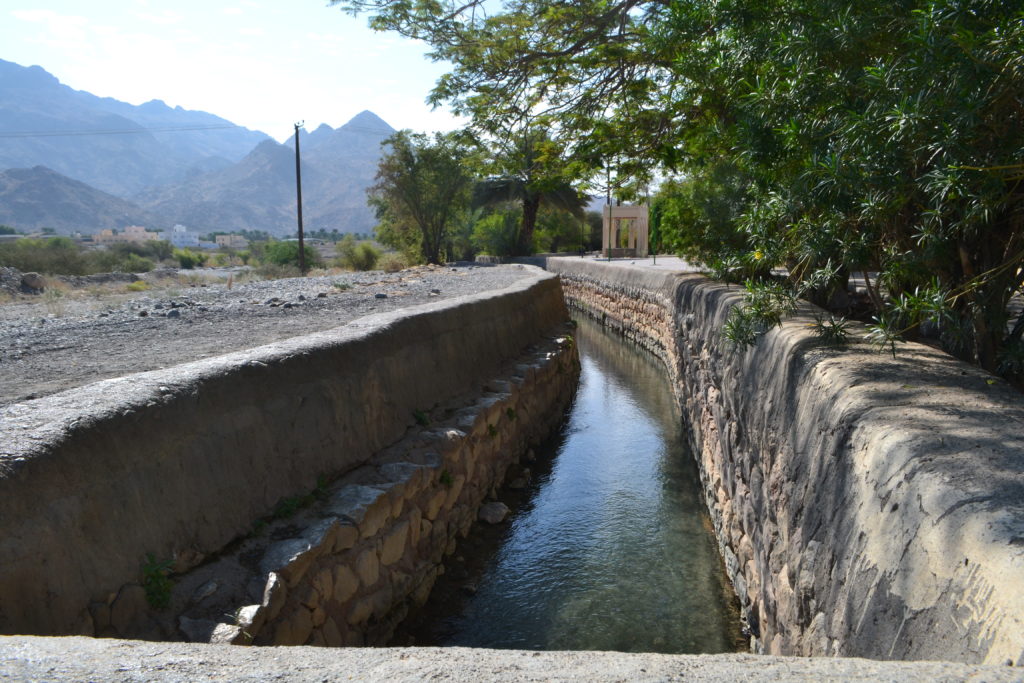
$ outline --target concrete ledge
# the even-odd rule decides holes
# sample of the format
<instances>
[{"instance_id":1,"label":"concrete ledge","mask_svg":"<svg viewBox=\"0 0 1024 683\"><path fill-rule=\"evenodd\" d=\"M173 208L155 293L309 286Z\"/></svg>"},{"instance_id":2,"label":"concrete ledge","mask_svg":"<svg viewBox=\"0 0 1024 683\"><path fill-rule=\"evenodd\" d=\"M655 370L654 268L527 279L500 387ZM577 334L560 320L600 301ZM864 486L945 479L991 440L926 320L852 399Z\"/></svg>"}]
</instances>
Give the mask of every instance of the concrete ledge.
<instances>
[{"instance_id":1,"label":"concrete ledge","mask_svg":"<svg viewBox=\"0 0 1024 683\"><path fill-rule=\"evenodd\" d=\"M720 285L697 275L679 275L581 260L552 258L547 269L560 274L569 301L657 353L667 365L688 423L720 544L759 651L780 654L864 656L885 659L947 659L998 664L1024 662L1024 406L1021 395L989 374L922 345L905 344L894 359L858 343L842 350L821 345L810 328L815 310L809 306L749 349L731 348L720 334L730 308L741 301L740 287Z\"/></svg>"},{"instance_id":2,"label":"concrete ledge","mask_svg":"<svg viewBox=\"0 0 1024 683\"><path fill-rule=\"evenodd\" d=\"M268 513L280 499L310 492L320 474L333 478L362 464L374 453L401 438L417 414L448 398L480 388L475 386L567 317L557 279L539 271L506 289L362 319L334 330L171 368L100 382L0 410L0 633L93 634L89 602L110 605L121 585L138 580L145 553L176 560L176 570L185 570L250 530L253 520Z\"/></svg>"},{"instance_id":3,"label":"concrete ledge","mask_svg":"<svg viewBox=\"0 0 1024 683\"><path fill-rule=\"evenodd\" d=\"M200 681L306 681L345 680L398 681L441 680L472 683L483 681L738 681L765 682L802 680L931 681L1021 681L1020 669L939 662L882 662L860 659L813 659L747 655L717 655L711 656L636 654L600 652L542 652L456 648L344 648L286 647L258 648L65 638L0 637L0 679L27 680L94 681L154 680L191 682Z\"/></svg>"}]
</instances>

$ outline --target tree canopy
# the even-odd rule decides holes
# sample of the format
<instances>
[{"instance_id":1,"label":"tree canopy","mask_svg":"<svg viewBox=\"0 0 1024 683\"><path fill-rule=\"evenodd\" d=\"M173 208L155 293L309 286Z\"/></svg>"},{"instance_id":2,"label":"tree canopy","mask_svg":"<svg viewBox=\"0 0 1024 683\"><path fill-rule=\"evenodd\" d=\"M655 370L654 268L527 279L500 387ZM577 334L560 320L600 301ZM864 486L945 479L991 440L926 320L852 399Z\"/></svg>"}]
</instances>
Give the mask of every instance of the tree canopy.
<instances>
[{"instance_id":1,"label":"tree canopy","mask_svg":"<svg viewBox=\"0 0 1024 683\"><path fill-rule=\"evenodd\" d=\"M1024 324L1008 330L1007 302L1024 284L1024 10L1016 0L509 0L499 5L481 0L345 0L333 3L371 16L371 25L427 41L434 57L454 66L437 84L430 98L472 118L474 130L497 137L526 125L546 132L558 151L562 172L572 177L609 175L620 196L644 184L657 171L676 179L663 185L655 207L661 239L724 275L750 279L751 302L756 303L772 266L787 266L789 279L771 286L827 303L851 273L863 278L870 297L871 339L891 350L900 338L933 335L952 353L1021 380L1024 369ZM771 323L777 314L767 309L761 321Z\"/></svg>"},{"instance_id":2,"label":"tree canopy","mask_svg":"<svg viewBox=\"0 0 1024 683\"><path fill-rule=\"evenodd\" d=\"M432 139L427 135L401 131L384 141L387 149L380 161L375 183L368 191L371 205L375 208L380 223L377 230L379 239L384 243L403 250L416 249L428 263L439 263L448 229L468 203L472 180L466 161L470 152L458 135L435 134Z\"/></svg>"}]
</instances>

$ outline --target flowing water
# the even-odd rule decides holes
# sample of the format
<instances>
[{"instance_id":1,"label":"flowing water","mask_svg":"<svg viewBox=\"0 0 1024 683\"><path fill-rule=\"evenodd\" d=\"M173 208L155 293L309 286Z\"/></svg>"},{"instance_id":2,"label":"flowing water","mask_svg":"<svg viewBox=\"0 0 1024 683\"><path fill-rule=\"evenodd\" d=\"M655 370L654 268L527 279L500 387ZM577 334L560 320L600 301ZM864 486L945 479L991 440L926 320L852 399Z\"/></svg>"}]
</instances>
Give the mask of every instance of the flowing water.
<instances>
[{"instance_id":1,"label":"flowing water","mask_svg":"<svg viewBox=\"0 0 1024 683\"><path fill-rule=\"evenodd\" d=\"M582 363L581 384L570 414L554 444L549 467L535 473L534 485L514 505L515 513L507 527L491 531L494 540L477 549L476 564L462 548L445 582L462 582L461 590L437 591L428 624L413 636L419 644L551 650L559 649L697 653L734 651L744 647L736 611L703 501L697 470L683 437L663 366L655 359L588 321L581 321L576 335Z\"/></svg>"}]
</instances>

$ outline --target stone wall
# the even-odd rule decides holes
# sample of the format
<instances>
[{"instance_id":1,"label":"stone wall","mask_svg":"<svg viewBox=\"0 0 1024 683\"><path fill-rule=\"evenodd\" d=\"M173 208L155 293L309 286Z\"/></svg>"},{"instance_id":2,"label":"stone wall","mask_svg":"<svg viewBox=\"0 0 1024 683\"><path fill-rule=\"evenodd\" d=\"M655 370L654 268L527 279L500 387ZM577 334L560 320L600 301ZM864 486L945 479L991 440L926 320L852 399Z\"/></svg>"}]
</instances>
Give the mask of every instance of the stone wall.
<instances>
[{"instance_id":1,"label":"stone wall","mask_svg":"<svg viewBox=\"0 0 1024 683\"><path fill-rule=\"evenodd\" d=\"M807 306L748 350L731 347L720 334L729 309L741 301L741 291L703 278L571 259L548 259L548 270L559 273L569 302L653 351L667 364L689 430L723 555L750 627L755 651L777 654L862 656L883 659L949 659L969 662L1024 664L1024 413L1021 395L989 374L922 345L902 344L895 357L876 353L861 342L840 349L822 345L811 329L815 309Z\"/></svg>"},{"instance_id":2,"label":"stone wall","mask_svg":"<svg viewBox=\"0 0 1024 683\"><path fill-rule=\"evenodd\" d=\"M350 646L385 645L410 608L423 603L443 568L442 557L455 551L458 537L467 536L482 504L502 483L511 467L557 429L574 392L579 373L579 358L569 335L539 342L539 347L487 384L482 393L452 401L422 415L423 424L409 429L405 437L318 494L307 511L268 523L223 556L178 579L167 613L179 617L163 627L168 634L179 631L193 640L241 644Z\"/></svg>"},{"instance_id":3,"label":"stone wall","mask_svg":"<svg viewBox=\"0 0 1024 683\"><path fill-rule=\"evenodd\" d=\"M455 397L479 392L482 384L565 321L567 314L557 279L539 272L506 289L367 318L329 331L162 370L105 381L0 409L0 633L94 634L121 624L130 631L145 599L139 584L141 565L171 559L175 571L184 572L222 552L226 545L253 532L253 523L281 505L366 464L375 455L402 439L423 415Z\"/></svg>"}]
</instances>

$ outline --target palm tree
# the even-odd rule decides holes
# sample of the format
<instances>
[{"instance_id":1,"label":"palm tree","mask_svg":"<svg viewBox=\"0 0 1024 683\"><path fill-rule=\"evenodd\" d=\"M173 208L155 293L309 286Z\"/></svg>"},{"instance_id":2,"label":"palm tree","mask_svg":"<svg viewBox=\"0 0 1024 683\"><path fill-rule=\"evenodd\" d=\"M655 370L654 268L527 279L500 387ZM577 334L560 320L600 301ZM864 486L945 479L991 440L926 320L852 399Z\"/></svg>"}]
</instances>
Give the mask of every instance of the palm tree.
<instances>
[{"instance_id":1,"label":"palm tree","mask_svg":"<svg viewBox=\"0 0 1024 683\"><path fill-rule=\"evenodd\" d=\"M582 219L587 199L575 189L567 178L565 162L557 151L557 145L544 130L527 128L502 140L496 141L492 168L497 168L500 173L475 183L472 202L473 207L493 206L506 203L519 203L522 208L522 219L514 255L528 255L532 253L533 234L541 204L566 211Z\"/></svg>"}]
</instances>

